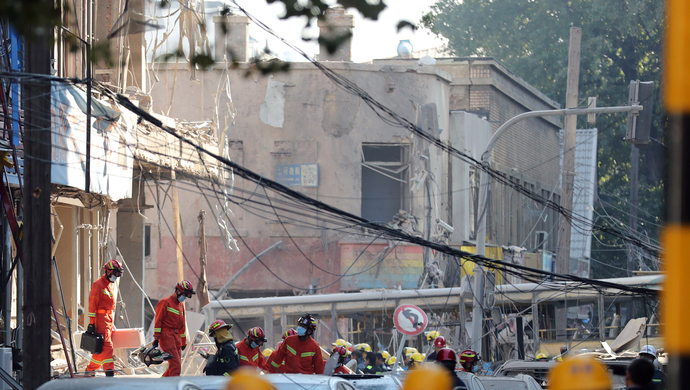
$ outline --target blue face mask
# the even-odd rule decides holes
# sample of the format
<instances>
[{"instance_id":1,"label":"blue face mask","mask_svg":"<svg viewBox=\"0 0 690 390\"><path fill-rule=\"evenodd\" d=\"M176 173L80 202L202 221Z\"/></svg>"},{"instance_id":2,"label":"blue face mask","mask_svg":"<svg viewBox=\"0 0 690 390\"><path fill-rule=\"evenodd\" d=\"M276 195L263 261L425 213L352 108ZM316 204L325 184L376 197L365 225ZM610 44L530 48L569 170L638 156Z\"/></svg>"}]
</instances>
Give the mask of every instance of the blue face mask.
<instances>
[{"instance_id":1,"label":"blue face mask","mask_svg":"<svg viewBox=\"0 0 690 390\"><path fill-rule=\"evenodd\" d=\"M251 341L250 346L253 349L258 347L258 345L253 341Z\"/></svg>"},{"instance_id":2,"label":"blue face mask","mask_svg":"<svg viewBox=\"0 0 690 390\"><path fill-rule=\"evenodd\" d=\"M305 336L307 332L307 331L303 326L302 328L301 326L297 328L297 335L300 336Z\"/></svg>"},{"instance_id":3,"label":"blue face mask","mask_svg":"<svg viewBox=\"0 0 690 390\"><path fill-rule=\"evenodd\" d=\"M179 303L180 302L184 302L186 300L186 296L182 295L181 294L178 298Z\"/></svg>"},{"instance_id":4,"label":"blue face mask","mask_svg":"<svg viewBox=\"0 0 690 390\"><path fill-rule=\"evenodd\" d=\"M472 372L474 373L478 371L479 370L479 366L478 365L474 365L472 368Z\"/></svg>"}]
</instances>

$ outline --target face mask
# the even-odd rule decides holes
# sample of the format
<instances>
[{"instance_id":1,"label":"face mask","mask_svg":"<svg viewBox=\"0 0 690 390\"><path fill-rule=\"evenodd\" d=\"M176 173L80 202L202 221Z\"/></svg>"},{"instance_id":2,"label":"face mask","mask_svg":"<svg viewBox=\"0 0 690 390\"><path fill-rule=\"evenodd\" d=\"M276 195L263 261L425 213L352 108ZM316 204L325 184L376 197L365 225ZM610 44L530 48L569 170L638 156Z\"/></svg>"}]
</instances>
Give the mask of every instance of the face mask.
<instances>
[{"instance_id":1,"label":"face mask","mask_svg":"<svg viewBox=\"0 0 690 390\"><path fill-rule=\"evenodd\" d=\"M117 278L117 276L113 275L111 275L108 279L109 281L113 283L116 282Z\"/></svg>"},{"instance_id":2,"label":"face mask","mask_svg":"<svg viewBox=\"0 0 690 390\"><path fill-rule=\"evenodd\" d=\"M178 301L180 302L184 302L185 301L187 297L183 295L181 295L178 297Z\"/></svg>"},{"instance_id":3,"label":"face mask","mask_svg":"<svg viewBox=\"0 0 690 390\"><path fill-rule=\"evenodd\" d=\"M474 373L478 371L479 368L478 365L474 365L472 368L472 372Z\"/></svg>"},{"instance_id":4,"label":"face mask","mask_svg":"<svg viewBox=\"0 0 690 390\"><path fill-rule=\"evenodd\" d=\"M258 347L258 345L253 341L251 341L250 346L253 349Z\"/></svg>"},{"instance_id":5,"label":"face mask","mask_svg":"<svg viewBox=\"0 0 690 390\"><path fill-rule=\"evenodd\" d=\"M300 336L305 336L307 332L307 330L303 327L298 327L297 330L297 335Z\"/></svg>"}]
</instances>

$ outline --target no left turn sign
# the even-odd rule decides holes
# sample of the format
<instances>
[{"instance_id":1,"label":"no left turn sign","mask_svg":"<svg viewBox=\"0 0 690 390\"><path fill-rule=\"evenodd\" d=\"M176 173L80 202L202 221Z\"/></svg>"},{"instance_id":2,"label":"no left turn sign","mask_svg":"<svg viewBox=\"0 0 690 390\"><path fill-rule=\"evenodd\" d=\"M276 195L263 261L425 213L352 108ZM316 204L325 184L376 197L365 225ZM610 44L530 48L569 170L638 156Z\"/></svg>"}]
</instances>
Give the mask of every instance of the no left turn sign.
<instances>
[{"instance_id":1,"label":"no left turn sign","mask_svg":"<svg viewBox=\"0 0 690 390\"><path fill-rule=\"evenodd\" d=\"M400 332L409 336L416 336L424 331L428 324L428 319L423 310L416 306L406 304L404 305L400 305L396 310L393 317L395 326Z\"/></svg>"}]
</instances>

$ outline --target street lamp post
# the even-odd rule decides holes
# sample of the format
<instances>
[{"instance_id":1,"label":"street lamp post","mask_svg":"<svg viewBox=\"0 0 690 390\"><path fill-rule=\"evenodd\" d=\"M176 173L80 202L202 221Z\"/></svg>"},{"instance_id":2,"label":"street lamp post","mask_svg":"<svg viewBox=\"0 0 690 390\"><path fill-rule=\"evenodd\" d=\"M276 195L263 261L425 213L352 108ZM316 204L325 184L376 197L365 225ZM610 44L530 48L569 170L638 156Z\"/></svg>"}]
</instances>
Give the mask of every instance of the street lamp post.
<instances>
[{"instance_id":1,"label":"street lamp post","mask_svg":"<svg viewBox=\"0 0 690 390\"><path fill-rule=\"evenodd\" d=\"M481 169L480 174L479 203L476 238L476 255L485 256L486 234L486 215L488 208L488 188L491 183L491 177L485 170L491 166L491 153L497 141L512 125L521 120L533 117L562 116L570 115L601 114L627 112L638 112L642 110L642 105L606 107L547 110L525 112L514 117L502 124L491 137L487 146L481 157L481 164L485 169ZM475 300L472 313L472 340L471 347L481 353L482 347L483 321L484 270L481 265L475 263L474 274L474 284L472 289Z\"/></svg>"}]
</instances>

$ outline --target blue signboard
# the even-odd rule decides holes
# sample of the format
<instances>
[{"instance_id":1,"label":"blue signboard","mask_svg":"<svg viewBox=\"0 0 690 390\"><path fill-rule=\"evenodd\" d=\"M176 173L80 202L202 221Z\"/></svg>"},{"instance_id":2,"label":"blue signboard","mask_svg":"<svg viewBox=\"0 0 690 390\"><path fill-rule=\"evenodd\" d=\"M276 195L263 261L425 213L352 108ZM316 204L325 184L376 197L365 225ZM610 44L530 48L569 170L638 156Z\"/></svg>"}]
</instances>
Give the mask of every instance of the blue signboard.
<instances>
[{"instance_id":1,"label":"blue signboard","mask_svg":"<svg viewBox=\"0 0 690 390\"><path fill-rule=\"evenodd\" d=\"M289 187L318 187L318 164L279 164L275 165L275 177L277 182Z\"/></svg>"}]
</instances>

